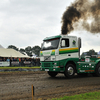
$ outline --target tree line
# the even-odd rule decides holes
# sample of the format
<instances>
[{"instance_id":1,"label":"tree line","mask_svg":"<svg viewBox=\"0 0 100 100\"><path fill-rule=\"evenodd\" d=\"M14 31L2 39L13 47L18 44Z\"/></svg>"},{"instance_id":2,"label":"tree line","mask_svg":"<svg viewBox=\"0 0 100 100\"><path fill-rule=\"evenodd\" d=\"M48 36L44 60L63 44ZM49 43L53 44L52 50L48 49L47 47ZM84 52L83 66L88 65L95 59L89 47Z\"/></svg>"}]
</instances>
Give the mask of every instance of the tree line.
<instances>
[{"instance_id":1,"label":"tree line","mask_svg":"<svg viewBox=\"0 0 100 100\"><path fill-rule=\"evenodd\" d=\"M23 48L19 48L13 45L10 45L6 48L10 48L20 52L21 53L25 55L27 54L27 55L31 57L31 56L35 55L39 56L39 55L41 48L38 46L33 46L35 47L27 46L24 50Z\"/></svg>"},{"instance_id":2,"label":"tree line","mask_svg":"<svg viewBox=\"0 0 100 100\"><path fill-rule=\"evenodd\" d=\"M86 56L98 55L98 52L94 52L96 51L93 49L90 50L86 52L83 52L81 55L82 59L83 58Z\"/></svg>"}]
</instances>

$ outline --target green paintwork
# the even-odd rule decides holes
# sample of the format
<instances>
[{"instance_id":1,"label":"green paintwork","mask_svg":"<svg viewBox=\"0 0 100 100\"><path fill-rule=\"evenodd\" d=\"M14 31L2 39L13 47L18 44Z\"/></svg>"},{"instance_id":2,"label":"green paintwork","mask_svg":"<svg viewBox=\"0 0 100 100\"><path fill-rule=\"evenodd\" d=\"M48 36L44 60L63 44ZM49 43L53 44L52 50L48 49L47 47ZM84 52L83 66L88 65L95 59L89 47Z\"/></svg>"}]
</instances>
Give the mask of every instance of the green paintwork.
<instances>
[{"instance_id":1,"label":"green paintwork","mask_svg":"<svg viewBox=\"0 0 100 100\"><path fill-rule=\"evenodd\" d=\"M51 55L55 55L55 50L52 50Z\"/></svg>"},{"instance_id":2,"label":"green paintwork","mask_svg":"<svg viewBox=\"0 0 100 100\"><path fill-rule=\"evenodd\" d=\"M40 56L43 56L43 52L41 50L40 52Z\"/></svg>"},{"instance_id":3,"label":"green paintwork","mask_svg":"<svg viewBox=\"0 0 100 100\"><path fill-rule=\"evenodd\" d=\"M72 53L78 52L80 50L77 48L69 48L67 49L59 49L59 54Z\"/></svg>"},{"instance_id":4,"label":"green paintwork","mask_svg":"<svg viewBox=\"0 0 100 100\"><path fill-rule=\"evenodd\" d=\"M45 62L41 62L41 71L45 71L47 69L50 71L60 72L64 72L65 71L65 67L68 62L73 61L75 63L76 67L77 73L94 73L95 72L95 68L96 66L100 61L100 59L95 58L97 59L91 58L90 57L90 62L85 62L85 59L84 61L80 61L79 63L79 58L67 58L69 59L65 59L57 61L54 61L50 62L52 61ZM57 66L61 66L59 68L55 68L55 67L54 63L57 63L56 67Z\"/></svg>"},{"instance_id":5,"label":"green paintwork","mask_svg":"<svg viewBox=\"0 0 100 100\"><path fill-rule=\"evenodd\" d=\"M67 59L62 60L58 61L50 62L51 61L47 62L41 62L41 71L45 71L45 69L49 69L49 71L54 71L53 69L56 69L54 70L58 72L64 72L65 71L65 67L67 62L72 61L76 64L79 60L78 58L69 58ZM57 63L56 67L57 66L61 66L59 68L55 68L55 67L54 63Z\"/></svg>"},{"instance_id":6,"label":"green paintwork","mask_svg":"<svg viewBox=\"0 0 100 100\"><path fill-rule=\"evenodd\" d=\"M41 62L41 71L46 71L44 70L49 69L49 71L54 71L53 69L56 69L54 70L58 72L62 71L61 70L61 68L55 68L54 62L55 63L57 63L56 67L57 66L59 66L59 61L55 61L53 62ZM63 70L63 69L62 68L62 70Z\"/></svg>"},{"instance_id":7,"label":"green paintwork","mask_svg":"<svg viewBox=\"0 0 100 100\"><path fill-rule=\"evenodd\" d=\"M78 65L77 73L94 73L95 71L95 67L96 63L94 62L79 62Z\"/></svg>"},{"instance_id":8,"label":"green paintwork","mask_svg":"<svg viewBox=\"0 0 100 100\"><path fill-rule=\"evenodd\" d=\"M55 36L49 37L46 37L43 41L52 39L57 38L61 38L61 36L59 35Z\"/></svg>"},{"instance_id":9,"label":"green paintwork","mask_svg":"<svg viewBox=\"0 0 100 100\"><path fill-rule=\"evenodd\" d=\"M55 55L55 50L52 50L52 52L46 52L40 51L40 56L43 56L43 53L45 55L46 54L51 55Z\"/></svg>"},{"instance_id":10,"label":"green paintwork","mask_svg":"<svg viewBox=\"0 0 100 100\"><path fill-rule=\"evenodd\" d=\"M77 50L68 50L66 51L59 51L59 54L71 53L74 53L79 51Z\"/></svg>"},{"instance_id":11,"label":"green paintwork","mask_svg":"<svg viewBox=\"0 0 100 100\"><path fill-rule=\"evenodd\" d=\"M100 63L100 59L96 58L90 58L90 61L89 62L85 62L85 58L84 61L78 62L77 67L77 73L94 73L95 71L95 69L98 63Z\"/></svg>"}]
</instances>

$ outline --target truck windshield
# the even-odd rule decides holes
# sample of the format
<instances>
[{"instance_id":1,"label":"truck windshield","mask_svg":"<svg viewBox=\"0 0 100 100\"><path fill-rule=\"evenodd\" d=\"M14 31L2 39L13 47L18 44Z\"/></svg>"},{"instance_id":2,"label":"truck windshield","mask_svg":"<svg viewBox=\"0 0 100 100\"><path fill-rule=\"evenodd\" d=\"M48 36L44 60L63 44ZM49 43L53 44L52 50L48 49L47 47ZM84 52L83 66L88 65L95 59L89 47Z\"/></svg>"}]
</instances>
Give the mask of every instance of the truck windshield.
<instances>
[{"instance_id":1,"label":"truck windshield","mask_svg":"<svg viewBox=\"0 0 100 100\"><path fill-rule=\"evenodd\" d=\"M48 50L53 49L57 49L59 42L60 39L58 38L54 39L46 40L43 42L42 48L41 46L41 50Z\"/></svg>"}]
</instances>

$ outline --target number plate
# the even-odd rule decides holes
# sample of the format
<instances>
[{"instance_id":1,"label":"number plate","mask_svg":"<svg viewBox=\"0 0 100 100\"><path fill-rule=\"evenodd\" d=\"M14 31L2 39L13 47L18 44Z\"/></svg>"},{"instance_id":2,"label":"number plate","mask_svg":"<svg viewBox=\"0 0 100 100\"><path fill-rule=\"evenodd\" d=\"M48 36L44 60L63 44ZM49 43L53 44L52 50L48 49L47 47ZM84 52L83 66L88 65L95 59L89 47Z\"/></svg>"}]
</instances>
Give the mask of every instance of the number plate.
<instances>
[{"instance_id":1,"label":"number plate","mask_svg":"<svg viewBox=\"0 0 100 100\"><path fill-rule=\"evenodd\" d=\"M49 69L45 69L45 71L49 71Z\"/></svg>"}]
</instances>

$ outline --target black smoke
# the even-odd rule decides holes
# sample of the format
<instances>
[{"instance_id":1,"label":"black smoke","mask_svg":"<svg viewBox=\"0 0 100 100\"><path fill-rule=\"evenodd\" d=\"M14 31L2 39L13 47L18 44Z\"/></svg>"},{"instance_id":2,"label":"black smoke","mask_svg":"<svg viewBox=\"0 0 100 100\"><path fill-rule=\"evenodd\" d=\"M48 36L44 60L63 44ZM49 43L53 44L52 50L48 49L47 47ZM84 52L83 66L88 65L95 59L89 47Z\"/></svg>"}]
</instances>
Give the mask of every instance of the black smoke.
<instances>
[{"instance_id":1,"label":"black smoke","mask_svg":"<svg viewBox=\"0 0 100 100\"><path fill-rule=\"evenodd\" d=\"M72 30L76 29L78 29L76 28L81 29L83 28L88 31L92 33L100 33L100 0L76 0L75 2L70 5L72 6L67 7L67 8L62 17L62 21L60 22L62 22L62 26L61 33L63 34L67 34L71 32ZM89 24L88 20L92 20L91 21ZM79 27L81 28L79 28L78 27Z\"/></svg>"}]
</instances>

